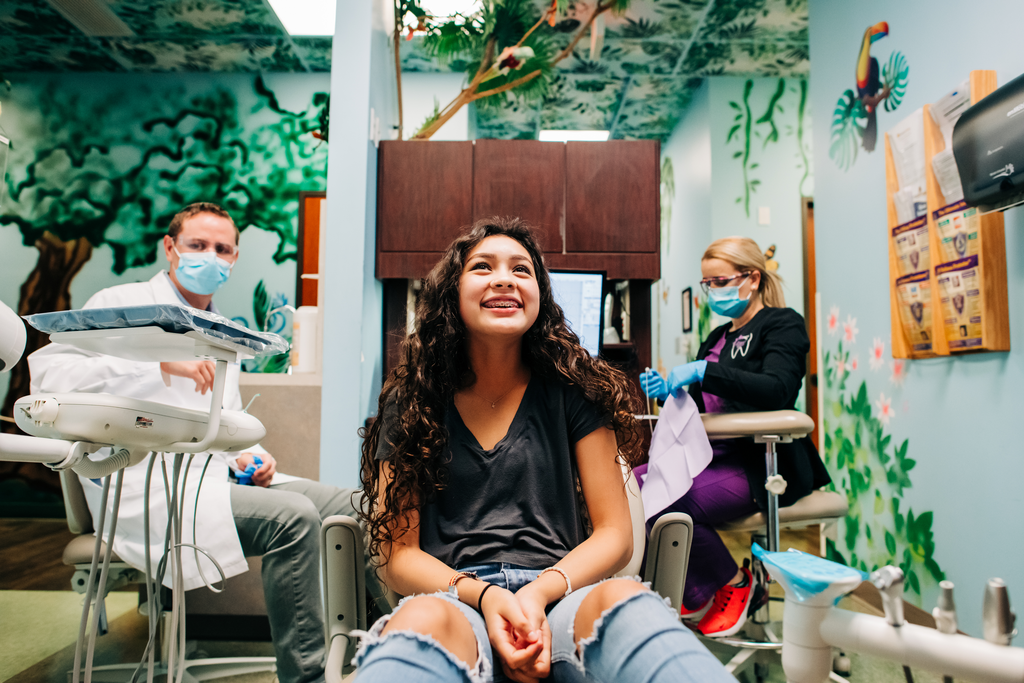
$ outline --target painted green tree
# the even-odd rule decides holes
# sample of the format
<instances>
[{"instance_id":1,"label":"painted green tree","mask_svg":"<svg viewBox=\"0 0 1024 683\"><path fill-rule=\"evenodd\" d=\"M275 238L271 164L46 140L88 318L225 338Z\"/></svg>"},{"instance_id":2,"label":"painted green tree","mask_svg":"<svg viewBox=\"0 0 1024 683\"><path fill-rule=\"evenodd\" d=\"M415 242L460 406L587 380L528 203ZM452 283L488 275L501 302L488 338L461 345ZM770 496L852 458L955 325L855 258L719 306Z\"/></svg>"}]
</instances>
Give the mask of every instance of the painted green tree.
<instances>
[{"instance_id":1,"label":"painted green tree","mask_svg":"<svg viewBox=\"0 0 1024 683\"><path fill-rule=\"evenodd\" d=\"M37 264L20 289L18 312L22 315L70 308L70 283L100 244L110 245L115 273L156 262L160 239L172 217L183 206L196 201L213 201L227 207L241 230L252 227L273 232L279 238L274 260L279 263L295 258L296 238L293 223L297 212L299 191L323 189L326 175L326 147L310 134L320 127L319 115L328 95L318 92L302 112L285 111L259 76L253 82L257 105L242 113L233 92L221 86L190 97L181 86L168 91L139 90L105 98L86 97L50 82L35 89L32 118L20 122L24 138L46 142L32 150L23 145L12 151L5 204L0 215L0 226L14 226L21 232L23 245L37 248ZM9 415L14 401L29 392L27 363L15 366L1 413ZM43 345L46 337L30 329L26 355ZM271 122L251 128L242 120L257 114Z\"/></svg>"},{"instance_id":2,"label":"painted green tree","mask_svg":"<svg viewBox=\"0 0 1024 683\"><path fill-rule=\"evenodd\" d=\"M896 445L886 431L886 422L892 410L883 394L873 407L865 380L856 389L846 386L856 362L840 341L837 348L824 354L825 377L823 422L824 448L823 459L833 479L831 488L847 495L850 514L842 521L839 542L826 541L826 558L869 572L887 564L898 565L906 575L906 592L922 597L922 585L935 585L945 577L936 560L931 511L915 513L910 507L903 509L904 492L911 487L910 473L917 463L909 456L909 440Z\"/></svg>"}]
</instances>

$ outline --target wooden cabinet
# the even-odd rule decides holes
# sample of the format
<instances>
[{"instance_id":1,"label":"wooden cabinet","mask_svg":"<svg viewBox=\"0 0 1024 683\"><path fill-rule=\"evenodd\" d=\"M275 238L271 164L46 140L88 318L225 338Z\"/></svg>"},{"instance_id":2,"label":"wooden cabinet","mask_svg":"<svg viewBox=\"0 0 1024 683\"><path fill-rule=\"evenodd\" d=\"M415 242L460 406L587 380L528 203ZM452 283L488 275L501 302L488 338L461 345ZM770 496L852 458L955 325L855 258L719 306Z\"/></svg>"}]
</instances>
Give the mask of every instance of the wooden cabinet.
<instances>
[{"instance_id":1,"label":"wooden cabinet","mask_svg":"<svg viewBox=\"0 0 1024 683\"><path fill-rule=\"evenodd\" d=\"M386 141L380 144L378 155L377 230L377 271L379 279L424 277L457 232L463 227L472 223L473 142L408 142Z\"/></svg>"},{"instance_id":2,"label":"wooden cabinet","mask_svg":"<svg viewBox=\"0 0 1024 683\"><path fill-rule=\"evenodd\" d=\"M546 251L562 252L562 221L565 192L565 147L563 143L526 140L477 140L474 147L473 180L473 220L494 216L519 216L539 231L541 244Z\"/></svg>"},{"instance_id":3,"label":"wooden cabinet","mask_svg":"<svg viewBox=\"0 0 1024 683\"><path fill-rule=\"evenodd\" d=\"M565 253L649 253L658 251L660 196L659 144L655 141L608 141L604 142L568 142L565 146L566 196Z\"/></svg>"},{"instance_id":4,"label":"wooden cabinet","mask_svg":"<svg viewBox=\"0 0 1024 683\"><path fill-rule=\"evenodd\" d=\"M476 219L496 215L518 215L539 229L549 268L605 271L609 279L660 279L660 147L658 141L558 142L483 140L474 142L438 142L382 141L378 161L377 277L382 280L425 277L452 239Z\"/></svg>"}]
</instances>

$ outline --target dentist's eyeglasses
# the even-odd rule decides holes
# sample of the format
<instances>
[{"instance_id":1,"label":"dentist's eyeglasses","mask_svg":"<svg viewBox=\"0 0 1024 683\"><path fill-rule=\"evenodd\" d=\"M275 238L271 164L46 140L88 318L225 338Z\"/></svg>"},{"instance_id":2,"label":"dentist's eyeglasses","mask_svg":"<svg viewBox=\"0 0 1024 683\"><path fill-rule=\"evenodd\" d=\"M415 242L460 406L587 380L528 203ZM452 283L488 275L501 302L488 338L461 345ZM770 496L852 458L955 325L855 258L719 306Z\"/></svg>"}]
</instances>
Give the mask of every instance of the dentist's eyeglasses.
<instances>
[{"instance_id":1,"label":"dentist's eyeglasses","mask_svg":"<svg viewBox=\"0 0 1024 683\"><path fill-rule=\"evenodd\" d=\"M700 281L701 288L706 296L712 288L716 289L728 286L738 279L744 279L752 274L752 270L735 275L705 278Z\"/></svg>"},{"instance_id":2,"label":"dentist's eyeglasses","mask_svg":"<svg viewBox=\"0 0 1024 683\"><path fill-rule=\"evenodd\" d=\"M196 238L176 239L176 243L181 251L188 253L200 253L212 250L220 257L227 259L234 258L238 251L237 245L222 243L218 242L212 243Z\"/></svg>"}]
</instances>

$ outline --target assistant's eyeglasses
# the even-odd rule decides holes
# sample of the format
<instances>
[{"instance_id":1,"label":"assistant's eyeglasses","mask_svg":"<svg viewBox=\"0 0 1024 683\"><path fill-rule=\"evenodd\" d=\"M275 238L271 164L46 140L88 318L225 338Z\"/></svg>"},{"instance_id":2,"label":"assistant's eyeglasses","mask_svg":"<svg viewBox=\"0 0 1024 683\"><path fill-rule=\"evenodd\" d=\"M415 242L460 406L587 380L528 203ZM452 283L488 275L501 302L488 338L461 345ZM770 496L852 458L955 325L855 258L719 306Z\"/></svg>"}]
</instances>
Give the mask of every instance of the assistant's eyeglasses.
<instances>
[{"instance_id":1,"label":"assistant's eyeglasses","mask_svg":"<svg viewBox=\"0 0 1024 683\"><path fill-rule=\"evenodd\" d=\"M227 259L235 257L238 251L238 245L217 242L211 243L205 240L196 238L185 238L176 240L176 243L182 252L195 253L199 253L213 250L217 256Z\"/></svg>"},{"instance_id":2,"label":"assistant's eyeglasses","mask_svg":"<svg viewBox=\"0 0 1024 683\"><path fill-rule=\"evenodd\" d=\"M748 271L732 276L722 276L705 278L700 281L701 288L705 295L708 294L710 289L715 288L715 289L728 286L738 279L742 280L751 275L753 271Z\"/></svg>"}]
</instances>

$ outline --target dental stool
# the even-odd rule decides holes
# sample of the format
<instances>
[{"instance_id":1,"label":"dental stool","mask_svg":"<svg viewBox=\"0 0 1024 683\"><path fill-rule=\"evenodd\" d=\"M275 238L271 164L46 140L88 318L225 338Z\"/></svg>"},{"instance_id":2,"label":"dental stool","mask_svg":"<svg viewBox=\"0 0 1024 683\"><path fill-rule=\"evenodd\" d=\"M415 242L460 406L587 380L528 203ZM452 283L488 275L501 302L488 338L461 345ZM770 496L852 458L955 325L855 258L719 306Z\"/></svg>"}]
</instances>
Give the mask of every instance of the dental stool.
<instances>
[{"instance_id":1,"label":"dental stool","mask_svg":"<svg viewBox=\"0 0 1024 683\"><path fill-rule=\"evenodd\" d=\"M718 531L751 532L752 540L771 551L779 551L779 530L819 525L833 526L849 512L846 497L834 491L815 490L786 507L779 508L778 498L785 490L785 482L778 474L776 443L787 443L810 434L815 426L809 415L793 410L741 413L702 414L702 420L709 439L752 437L756 443L764 443L766 447L766 488L768 492L768 510L729 521L716 527ZM727 670L735 676L752 667L756 678L763 681L768 658L781 651L782 639L769 622L768 591L771 580L763 565L756 557L751 557L751 567L755 585L755 597L763 595L761 604L751 616L744 628L735 636L706 639L714 642L739 648L739 652L727 663Z\"/></svg>"}]
</instances>

